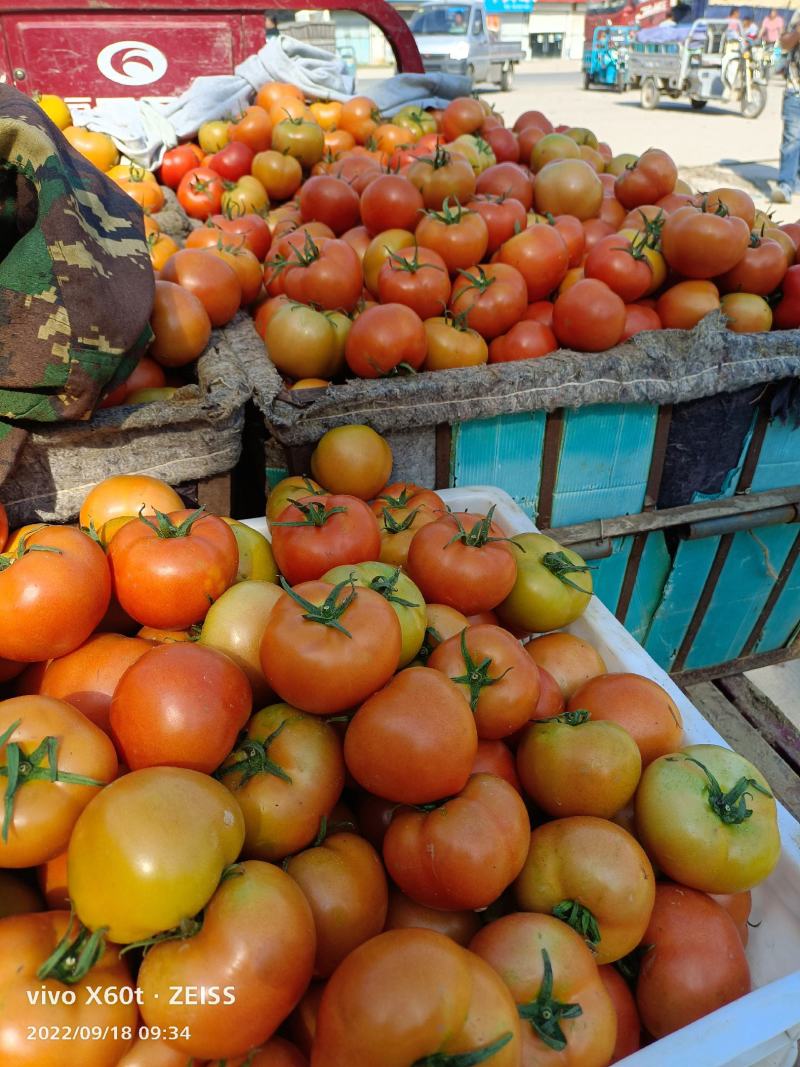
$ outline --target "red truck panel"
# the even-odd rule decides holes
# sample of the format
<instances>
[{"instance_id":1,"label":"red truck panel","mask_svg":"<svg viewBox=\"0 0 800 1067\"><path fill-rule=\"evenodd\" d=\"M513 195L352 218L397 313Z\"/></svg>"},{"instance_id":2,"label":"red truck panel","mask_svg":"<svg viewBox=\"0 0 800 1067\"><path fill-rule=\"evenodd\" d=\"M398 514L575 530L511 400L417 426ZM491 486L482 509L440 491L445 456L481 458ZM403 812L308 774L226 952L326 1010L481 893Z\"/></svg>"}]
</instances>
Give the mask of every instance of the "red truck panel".
<instances>
[{"instance_id":1,"label":"red truck panel","mask_svg":"<svg viewBox=\"0 0 800 1067\"><path fill-rule=\"evenodd\" d=\"M0 76L26 93L52 92L65 97L72 106L87 107L105 98L173 97L186 89L196 76L231 73L236 64L263 45L265 0L104 0L31 0L3 3L0 18ZM356 11L377 24L386 34L396 55L399 71L421 72L423 68L414 39L402 17L383 0L282 0L280 8L288 10L328 9Z\"/></svg>"}]
</instances>

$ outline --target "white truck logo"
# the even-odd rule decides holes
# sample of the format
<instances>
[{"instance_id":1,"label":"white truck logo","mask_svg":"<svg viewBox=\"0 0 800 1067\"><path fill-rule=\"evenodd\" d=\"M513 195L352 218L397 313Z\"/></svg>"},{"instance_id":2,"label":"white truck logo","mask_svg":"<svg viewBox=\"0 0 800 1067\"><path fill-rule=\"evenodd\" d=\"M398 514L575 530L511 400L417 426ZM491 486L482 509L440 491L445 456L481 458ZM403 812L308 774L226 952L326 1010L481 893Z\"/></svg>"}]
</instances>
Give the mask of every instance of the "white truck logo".
<instances>
[{"instance_id":1,"label":"white truck logo","mask_svg":"<svg viewBox=\"0 0 800 1067\"><path fill-rule=\"evenodd\" d=\"M150 84L161 79L166 72L168 65L167 57L155 46L141 41L119 41L104 47L97 56L97 66L101 73L110 80L118 84L128 86L138 86Z\"/></svg>"}]
</instances>

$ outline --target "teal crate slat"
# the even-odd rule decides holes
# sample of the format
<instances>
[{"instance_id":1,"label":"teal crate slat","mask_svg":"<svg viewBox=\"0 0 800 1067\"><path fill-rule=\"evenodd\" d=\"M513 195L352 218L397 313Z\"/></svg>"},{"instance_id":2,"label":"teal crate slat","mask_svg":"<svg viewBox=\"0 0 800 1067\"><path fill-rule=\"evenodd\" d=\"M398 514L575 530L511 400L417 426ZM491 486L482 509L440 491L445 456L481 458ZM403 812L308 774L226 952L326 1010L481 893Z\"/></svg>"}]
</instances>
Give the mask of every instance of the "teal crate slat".
<instances>
[{"instance_id":1,"label":"teal crate slat","mask_svg":"<svg viewBox=\"0 0 800 1067\"><path fill-rule=\"evenodd\" d=\"M560 526L641 511L650 467L658 411L657 407L642 405L593 405L585 408L566 410L559 461L553 500L552 527Z\"/></svg>"},{"instance_id":2,"label":"teal crate slat","mask_svg":"<svg viewBox=\"0 0 800 1067\"><path fill-rule=\"evenodd\" d=\"M282 468L276 468L266 467L266 477L268 488L271 489L275 487L280 481L289 476L289 472L288 469Z\"/></svg>"},{"instance_id":3,"label":"teal crate slat","mask_svg":"<svg viewBox=\"0 0 800 1067\"><path fill-rule=\"evenodd\" d=\"M612 542L612 554L608 558L591 561L594 592L610 611L615 612L622 586L633 541L632 537L616 539Z\"/></svg>"},{"instance_id":4,"label":"teal crate slat","mask_svg":"<svg viewBox=\"0 0 800 1067\"><path fill-rule=\"evenodd\" d=\"M463 422L453 427L453 486L494 485L508 492L528 515L535 520L540 483L542 450L544 438L545 416L543 412L502 415L491 419Z\"/></svg>"},{"instance_id":5,"label":"teal crate slat","mask_svg":"<svg viewBox=\"0 0 800 1067\"><path fill-rule=\"evenodd\" d=\"M666 670L671 667L693 615L719 543L719 538L708 538L702 540L681 542L677 547L671 572L664 585L662 595L644 643L645 650Z\"/></svg>"},{"instance_id":6,"label":"teal crate slat","mask_svg":"<svg viewBox=\"0 0 800 1067\"><path fill-rule=\"evenodd\" d=\"M687 669L696 669L725 662L738 656L760 613L797 535L797 528L789 524L736 533L734 537L715 589L685 664Z\"/></svg>"},{"instance_id":7,"label":"teal crate slat","mask_svg":"<svg viewBox=\"0 0 800 1067\"><path fill-rule=\"evenodd\" d=\"M664 535L659 531L653 531L646 538L624 624L631 634L641 643L646 639L651 622L660 600L672 563L671 557L667 549Z\"/></svg>"},{"instance_id":8,"label":"teal crate slat","mask_svg":"<svg viewBox=\"0 0 800 1067\"><path fill-rule=\"evenodd\" d=\"M795 635L800 624L800 559L795 564L784 588L777 600L764 627L762 634L755 648L755 652L766 652L785 647Z\"/></svg>"},{"instance_id":9,"label":"teal crate slat","mask_svg":"<svg viewBox=\"0 0 800 1067\"><path fill-rule=\"evenodd\" d=\"M774 418L768 425L752 483L752 491L760 491L800 484L800 427L795 427Z\"/></svg>"}]
</instances>

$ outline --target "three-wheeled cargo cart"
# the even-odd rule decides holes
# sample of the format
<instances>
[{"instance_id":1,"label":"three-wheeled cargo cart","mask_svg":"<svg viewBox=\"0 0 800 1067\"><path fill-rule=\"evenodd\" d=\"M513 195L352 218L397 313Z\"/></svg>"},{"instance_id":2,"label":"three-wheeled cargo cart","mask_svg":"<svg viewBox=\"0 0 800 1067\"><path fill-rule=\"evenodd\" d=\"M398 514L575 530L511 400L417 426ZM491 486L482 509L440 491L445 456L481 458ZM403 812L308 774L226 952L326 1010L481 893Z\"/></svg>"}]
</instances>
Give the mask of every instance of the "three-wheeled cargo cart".
<instances>
[{"instance_id":1,"label":"three-wheeled cargo cart","mask_svg":"<svg viewBox=\"0 0 800 1067\"><path fill-rule=\"evenodd\" d=\"M592 86L607 86L621 93L628 85L628 55L638 27L634 26L604 26L596 27L593 33L591 43L585 47L582 64L583 88L587 90Z\"/></svg>"},{"instance_id":2,"label":"three-wheeled cargo cart","mask_svg":"<svg viewBox=\"0 0 800 1067\"><path fill-rule=\"evenodd\" d=\"M745 39L736 20L724 19L700 19L687 26L661 26L639 32L628 57L629 85L641 90L641 106L647 110L657 108L663 94L675 100L687 96L695 110L703 109L709 101L738 104L744 118L757 118L765 108L767 96L767 64L760 58L763 47Z\"/></svg>"}]
</instances>

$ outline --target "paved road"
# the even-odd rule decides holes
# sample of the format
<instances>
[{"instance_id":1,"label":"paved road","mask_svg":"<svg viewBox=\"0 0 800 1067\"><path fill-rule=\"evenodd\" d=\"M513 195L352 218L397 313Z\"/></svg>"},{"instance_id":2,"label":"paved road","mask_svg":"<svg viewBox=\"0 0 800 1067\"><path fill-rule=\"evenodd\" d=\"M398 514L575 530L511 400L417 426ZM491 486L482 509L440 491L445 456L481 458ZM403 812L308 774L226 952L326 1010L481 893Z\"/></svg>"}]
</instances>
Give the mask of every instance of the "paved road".
<instances>
[{"instance_id":1,"label":"paved road","mask_svg":"<svg viewBox=\"0 0 800 1067\"><path fill-rule=\"evenodd\" d=\"M489 88L485 93L510 122L526 109L540 109L554 121L590 127L600 139L608 142L614 151L640 153L652 145L666 149L698 188L727 183L742 184L755 196L760 206L766 206L770 182L776 179L781 129L780 114L782 83L778 80L770 84L766 109L757 120L744 120L735 108L707 106L702 112L693 111L687 102L669 101L652 112L640 108L638 92L617 93L600 89L583 90L579 62L566 60L533 60L519 66L513 92L505 93ZM800 197L795 198L794 204L775 210L780 221L794 221L800 214ZM367 80L378 75L370 71Z\"/></svg>"}]
</instances>

